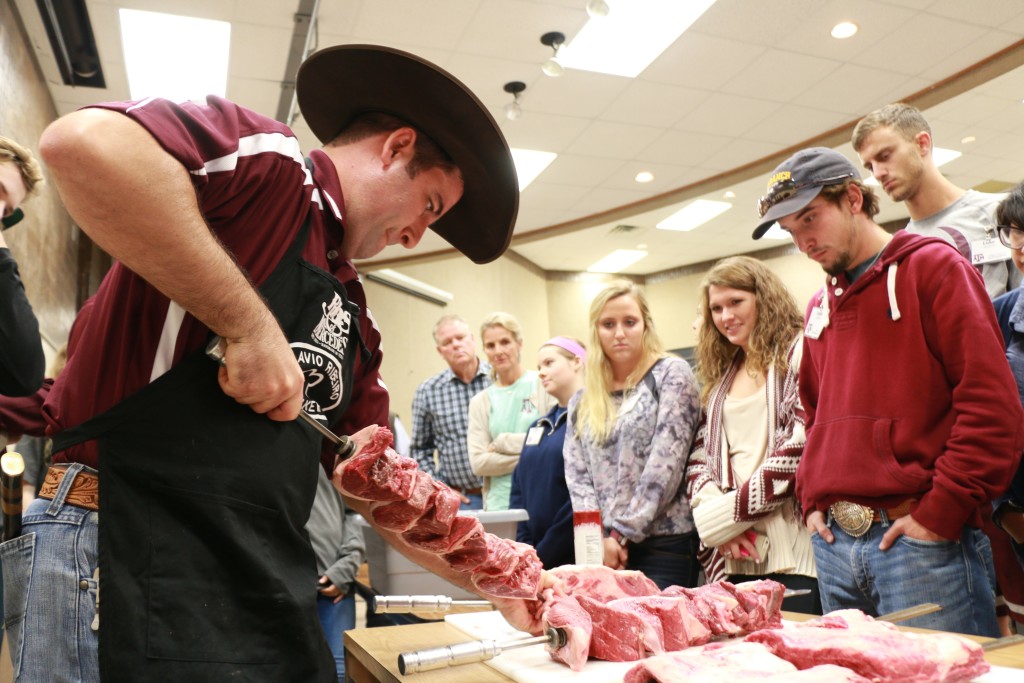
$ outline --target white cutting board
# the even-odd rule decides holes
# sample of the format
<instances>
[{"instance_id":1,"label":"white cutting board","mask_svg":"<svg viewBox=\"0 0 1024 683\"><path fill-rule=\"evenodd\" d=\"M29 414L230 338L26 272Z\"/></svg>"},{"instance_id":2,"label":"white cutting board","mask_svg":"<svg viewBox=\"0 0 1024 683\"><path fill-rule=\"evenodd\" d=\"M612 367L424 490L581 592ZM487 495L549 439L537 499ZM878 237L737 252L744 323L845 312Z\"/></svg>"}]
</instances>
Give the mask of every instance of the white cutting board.
<instances>
[{"instance_id":1,"label":"white cutting board","mask_svg":"<svg viewBox=\"0 0 1024 683\"><path fill-rule=\"evenodd\" d=\"M636 662L609 662L590 659L581 672L573 672L566 665L553 661L542 645L534 645L505 651L497 657L485 663L518 683L621 683L626 672L634 666ZM525 633L511 627L498 611L447 615L445 621L475 639L491 639L499 642L527 637ZM1019 683L1024 677L1024 671L1003 667L993 666L988 673L976 679L974 683Z\"/></svg>"}]
</instances>

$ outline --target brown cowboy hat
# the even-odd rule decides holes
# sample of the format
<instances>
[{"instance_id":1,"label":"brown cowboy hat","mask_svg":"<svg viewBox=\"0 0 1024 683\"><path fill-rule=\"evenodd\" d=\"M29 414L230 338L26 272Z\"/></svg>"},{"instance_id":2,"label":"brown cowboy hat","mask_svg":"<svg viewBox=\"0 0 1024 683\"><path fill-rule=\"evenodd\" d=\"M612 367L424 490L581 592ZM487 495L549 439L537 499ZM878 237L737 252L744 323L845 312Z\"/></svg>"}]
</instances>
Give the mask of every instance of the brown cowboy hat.
<instances>
[{"instance_id":1,"label":"brown cowboy hat","mask_svg":"<svg viewBox=\"0 0 1024 683\"><path fill-rule=\"evenodd\" d=\"M464 192L461 200L430 228L476 263L487 263L499 257L509 246L518 209L518 181L509 148L497 124L482 103L465 85L437 66L412 54L376 45L351 44L329 47L314 53L300 66L296 85L298 104L307 123L321 142L331 141L356 115L369 111L384 112L405 120L437 143L459 167L464 181Z\"/></svg>"}]
</instances>

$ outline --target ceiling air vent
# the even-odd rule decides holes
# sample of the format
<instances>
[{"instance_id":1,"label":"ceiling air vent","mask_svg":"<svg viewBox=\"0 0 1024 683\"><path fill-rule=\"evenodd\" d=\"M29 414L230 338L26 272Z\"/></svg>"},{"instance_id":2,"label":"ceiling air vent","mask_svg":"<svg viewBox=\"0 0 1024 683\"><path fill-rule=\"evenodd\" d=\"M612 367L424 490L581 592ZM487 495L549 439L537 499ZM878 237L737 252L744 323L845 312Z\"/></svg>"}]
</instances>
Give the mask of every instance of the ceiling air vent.
<instances>
[{"instance_id":1,"label":"ceiling air vent","mask_svg":"<svg viewBox=\"0 0 1024 683\"><path fill-rule=\"evenodd\" d=\"M619 224L609 231L609 234L624 234L631 233L641 228L640 226L624 224Z\"/></svg>"},{"instance_id":2,"label":"ceiling air vent","mask_svg":"<svg viewBox=\"0 0 1024 683\"><path fill-rule=\"evenodd\" d=\"M105 82L85 0L36 0L64 85L105 88Z\"/></svg>"}]
</instances>

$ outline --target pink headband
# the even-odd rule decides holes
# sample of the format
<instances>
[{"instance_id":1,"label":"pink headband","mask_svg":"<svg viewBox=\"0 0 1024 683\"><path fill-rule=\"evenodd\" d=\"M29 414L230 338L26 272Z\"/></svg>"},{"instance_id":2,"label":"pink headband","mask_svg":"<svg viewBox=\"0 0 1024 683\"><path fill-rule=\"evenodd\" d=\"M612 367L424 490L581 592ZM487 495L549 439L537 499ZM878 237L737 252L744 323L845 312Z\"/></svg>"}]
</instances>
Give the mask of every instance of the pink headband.
<instances>
[{"instance_id":1,"label":"pink headband","mask_svg":"<svg viewBox=\"0 0 1024 683\"><path fill-rule=\"evenodd\" d=\"M557 336L542 344L542 346L552 345L563 349L571 353L575 356L579 358L585 363L587 355L585 350L580 344L573 340L562 336Z\"/></svg>"}]
</instances>

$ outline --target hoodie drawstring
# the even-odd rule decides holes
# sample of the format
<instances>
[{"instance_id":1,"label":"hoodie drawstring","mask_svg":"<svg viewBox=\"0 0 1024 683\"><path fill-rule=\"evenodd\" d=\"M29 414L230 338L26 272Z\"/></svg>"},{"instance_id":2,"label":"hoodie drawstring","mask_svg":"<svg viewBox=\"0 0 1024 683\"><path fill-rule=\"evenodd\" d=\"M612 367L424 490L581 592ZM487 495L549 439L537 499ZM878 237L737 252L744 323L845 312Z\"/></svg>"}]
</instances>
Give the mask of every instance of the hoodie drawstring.
<instances>
[{"instance_id":1,"label":"hoodie drawstring","mask_svg":"<svg viewBox=\"0 0 1024 683\"><path fill-rule=\"evenodd\" d=\"M901 317L896 297L896 274L898 265L895 261L889 264L887 274L887 289L891 318L894 321L898 321Z\"/></svg>"}]
</instances>

